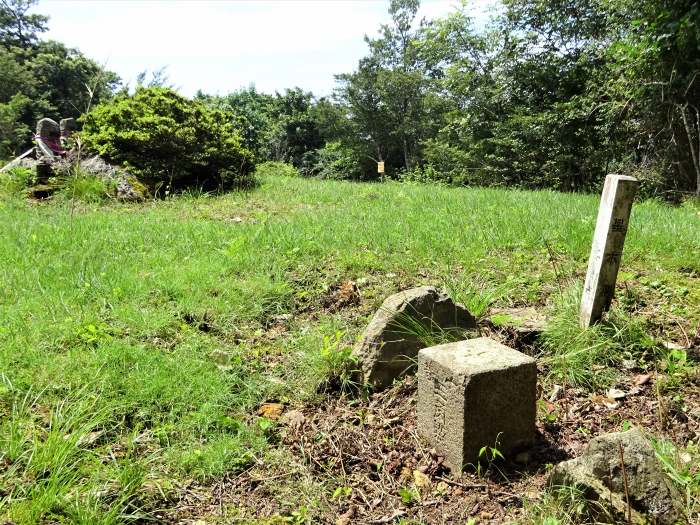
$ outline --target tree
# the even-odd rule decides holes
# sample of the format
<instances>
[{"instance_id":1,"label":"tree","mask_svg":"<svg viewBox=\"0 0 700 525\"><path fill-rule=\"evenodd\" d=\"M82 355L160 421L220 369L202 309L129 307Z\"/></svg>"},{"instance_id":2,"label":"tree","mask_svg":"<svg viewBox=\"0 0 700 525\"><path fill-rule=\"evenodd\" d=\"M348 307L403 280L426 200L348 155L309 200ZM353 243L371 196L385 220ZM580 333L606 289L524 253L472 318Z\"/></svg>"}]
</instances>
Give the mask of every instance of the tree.
<instances>
[{"instance_id":1,"label":"tree","mask_svg":"<svg viewBox=\"0 0 700 525\"><path fill-rule=\"evenodd\" d=\"M118 76L84 56L78 50L68 48L59 42L38 40L38 34L46 30L47 16L27 13L37 3L33 0L0 0L0 115L0 157L12 156L30 145L31 139L30 130L34 128L36 121L45 116L54 118L77 117L94 105L110 98L119 83Z\"/></svg>"},{"instance_id":2,"label":"tree","mask_svg":"<svg viewBox=\"0 0 700 525\"><path fill-rule=\"evenodd\" d=\"M421 30L413 28L419 5L418 0L392 0L388 9L393 21L390 25L381 25L379 38L364 37L370 49L370 55L360 60L355 73L336 76L340 83L338 97L348 108L349 117L355 125L354 143L364 145L364 154L378 161L386 161L392 169L411 169L421 161L420 149L422 142L428 134L430 115L426 110L425 103L430 81L418 52Z\"/></svg>"},{"instance_id":3,"label":"tree","mask_svg":"<svg viewBox=\"0 0 700 525\"><path fill-rule=\"evenodd\" d=\"M35 44L39 34L47 30L48 17L40 14L28 14L29 10L38 3L38 0L0 0L0 44L7 49L11 49L12 47L27 48Z\"/></svg>"},{"instance_id":4,"label":"tree","mask_svg":"<svg viewBox=\"0 0 700 525\"><path fill-rule=\"evenodd\" d=\"M205 189L220 189L250 183L249 175L253 167L253 156L244 146L228 115L199 101L188 99L167 88L156 87L146 88L141 87L132 95L123 93L109 101L96 107L83 117L84 125L81 136L86 149L93 151L106 160L125 167L154 189L164 186L169 189L180 189L190 187L201 187Z\"/></svg>"}]
</instances>

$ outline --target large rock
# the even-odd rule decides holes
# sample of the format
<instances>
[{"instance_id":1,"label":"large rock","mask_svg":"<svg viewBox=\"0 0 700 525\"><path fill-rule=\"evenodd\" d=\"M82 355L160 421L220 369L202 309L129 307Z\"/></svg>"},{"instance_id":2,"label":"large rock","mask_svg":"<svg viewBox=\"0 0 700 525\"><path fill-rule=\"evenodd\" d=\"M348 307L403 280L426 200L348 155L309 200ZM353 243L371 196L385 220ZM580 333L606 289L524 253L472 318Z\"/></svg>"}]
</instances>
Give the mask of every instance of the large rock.
<instances>
[{"instance_id":1,"label":"large rock","mask_svg":"<svg viewBox=\"0 0 700 525\"><path fill-rule=\"evenodd\" d=\"M532 444L535 437L537 367L535 359L486 337L440 345L420 350L418 356L418 430L445 459L445 463L453 472L460 474L465 466L491 458L478 456L484 446L497 448L506 457Z\"/></svg>"},{"instance_id":2,"label":"large rock","mask_svg":"<svg viewBox=\"0 0 700 525\"><path fill-rule=\"evenodd\" d=\"M60 129L61 143L64 146L68 146L71 140L70 140L72 136L77 129L77 123L75 118L65 118L60 121L59 125Z\"/></svg>"},{"instance_id":3,"label":"large rock","mask_svg":"<svg viewBox=\"0 0 700 525\"><path fill-rule=\"evenodd\" d=\"M684 524L682 498L678 490L666 475L650 444L638 428L624 432L605 434L593 439L580 457L561 463L554 468L548 481L551 487L576 487L590 503L589 509L600 520L611 522L626 522L627 508L622 461L623 457L633 523L655 523L659 525L671 525L679 522ZM621 459L620 446L623 451Z\"/></svg>"},{"instance_id":4,"label":"large rock","mask_svg":"<svg viewBox=\"0 0 700 525\"><path fill-rule=\"evenodd\" d=\"M35 142L37 147L37 158L42 159L46 162L51 162L63 151L60 142L60 125L50 118L42 118L37 122L35 138Z\"/></svg>"},{"instance_id":5,"label":"large rock","mask_svg":"<svg viewBox=\"0 0 700 525\"><path fill-rule=\"evenodd\" d=\"M355 355L361 365L365 380L377 389L387 388L394 380L414 370L418 351L427 346L418 334L423 333L443 333L452 331L462 333L466 330L476 330L476 319L461 305L457 304L445 294L440 292L435 287L423 286L398 293L386 299L367 327L362 339L355 349Z\"/></svg>"},{"instance_id":6,"label":"large rock","mask_svg":"<svg viewBox=\"0 0 700 525\"><path fill-rule=\"evenodd\" d=\"M52 119L48 118L42 118L37 122L36 131L36 135L43 138L49 138L56 139L60 138L60 125Z\"/></svg>"}]
</instances>

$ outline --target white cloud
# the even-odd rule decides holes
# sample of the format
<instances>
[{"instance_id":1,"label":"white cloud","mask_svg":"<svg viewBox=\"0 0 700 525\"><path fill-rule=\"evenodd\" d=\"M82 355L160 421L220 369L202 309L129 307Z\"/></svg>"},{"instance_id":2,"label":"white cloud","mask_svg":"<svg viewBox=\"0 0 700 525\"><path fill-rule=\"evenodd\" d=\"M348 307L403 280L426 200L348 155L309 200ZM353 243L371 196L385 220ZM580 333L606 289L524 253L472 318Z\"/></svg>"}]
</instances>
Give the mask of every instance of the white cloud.
<instances>
[{"instance_id":1,"label":"white cloud","mask_svg":"<svg viewBox=\"0 0 700 525\"><path fill-rule=\"evenodd\" d=\"M314 1L310 0L204 1L124 1L43 0L35 10L50 16L48 37L78 48L87 55L115 71L126 81L132 81L144 69L154 70L166 65L169 78L184 94L191 95L198 89L212 93L225 93L253 83L261 90L269 92L298 85L317 94L329 94L334 85L333 74L351 71L366 52L363 34L375 35L380 24L388 21L388 2L353 0ZM460 3L455 0L424 1L419 16L433 17L447 14ZM474 9L489 3L489 0L475 0Z\"/></svg>"}]
</instances>

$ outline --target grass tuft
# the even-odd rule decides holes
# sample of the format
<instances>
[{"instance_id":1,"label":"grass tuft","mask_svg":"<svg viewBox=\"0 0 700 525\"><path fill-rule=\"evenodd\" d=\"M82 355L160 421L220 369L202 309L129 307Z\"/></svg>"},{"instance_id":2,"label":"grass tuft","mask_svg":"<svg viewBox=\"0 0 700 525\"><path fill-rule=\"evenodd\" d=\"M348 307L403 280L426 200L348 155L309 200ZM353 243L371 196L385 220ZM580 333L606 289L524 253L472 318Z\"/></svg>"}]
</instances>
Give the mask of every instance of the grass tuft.
<instances>
[{"instance_id":1,"label":"grass tuft","mask_svg":"<svg viewBox=\"0 0 700 525\"><path fill-rule=\"evenodd\" d=\"M636 366L643 365L645 361L652 358L657 345L653 338L648 335L646 323L642 318L635 317L615 306L607 313L602 321L589 328L581 328L579 322L580 302L583 288L579 284L571 286L555 297L550 320L541 338L541 345L543 352L542 361L548 366L549 374L546 380L554 380L593 390L608 386L615 380L620 365L626 360L632 361Z\"/></svg>"}]
</instances>

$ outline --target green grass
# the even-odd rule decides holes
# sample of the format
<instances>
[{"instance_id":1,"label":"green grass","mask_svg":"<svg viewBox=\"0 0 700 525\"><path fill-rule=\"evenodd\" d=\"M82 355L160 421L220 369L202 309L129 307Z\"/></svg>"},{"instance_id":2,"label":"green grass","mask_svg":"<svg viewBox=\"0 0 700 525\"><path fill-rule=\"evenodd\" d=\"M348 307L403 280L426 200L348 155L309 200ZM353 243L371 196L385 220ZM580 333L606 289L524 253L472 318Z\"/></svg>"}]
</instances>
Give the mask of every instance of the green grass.
<instances>
[{"instance_id":1,"label":"green grass","mask_svg":"<svg viewBox=\"0 0 700 525\"><path fill-rule=\"evenodd\" d=\"M186 479L209 480L263 458L272 428L257 416L257 405L266 400L294 401L314 395L325 375L337 375L347 387L348 353L368 316L390 292L424 283L442 286L481 317L492 304L545 304L585 271L597 207L596 196L487 189L456 189L416 185L328 182L276 176L263 178L258 189L218 197L188 196L140 205L55 202L33 205L7 195L0 203L0 416L0 517L19 524L59 522L118 523L146 519L168 503ZM644 327L645 333L664 327L689 332L700 320L700 218L691 206L675 208L649 201L635 206L623 266L628 302L620 306L632 321L643 315L640 304L655 308L655 321ZM358 281L363 299L359 314L320 308L330 286L348 279ZM279 315L292 313L284 332L272 334Z\"/></svg>"}]
</instances>

